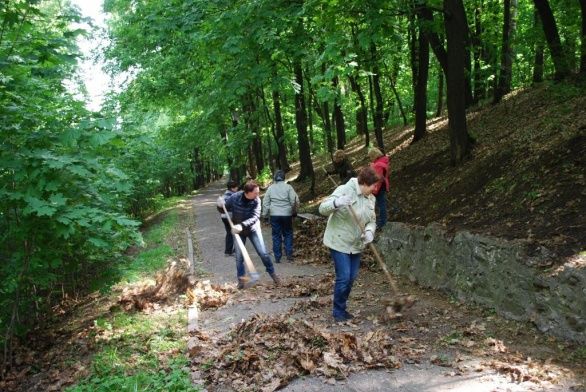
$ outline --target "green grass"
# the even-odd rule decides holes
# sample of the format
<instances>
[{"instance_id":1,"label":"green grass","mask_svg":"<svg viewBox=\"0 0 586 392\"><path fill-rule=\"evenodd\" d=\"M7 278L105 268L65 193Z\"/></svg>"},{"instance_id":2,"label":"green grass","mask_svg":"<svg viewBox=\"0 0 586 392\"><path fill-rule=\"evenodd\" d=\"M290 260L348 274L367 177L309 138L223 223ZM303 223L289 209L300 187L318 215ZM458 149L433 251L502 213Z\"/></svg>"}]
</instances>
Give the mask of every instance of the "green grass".
<instances>
[{"instance_id":1,"label":"green grass","mask_svg":"<svg viewBox=\"0 0 586 392\"><path fill-rule=\"evenodd\" d=\"M137 313L129 313L119 310L94 320L93 337L96 343L96 352L93 358L88 376L65 390L69 392L102 391L175 391L188 392L201 390L191 385L189 376L188 359L184 353L187 337L185 333L187 311L175 309L171 312ZM163 219L144 233L145 246L141 252L129 258L117 275L118 283L132 282L149 277L167 265L167 260L174 255L173 248L166 242L175 235L174 231L179 225L178 211L172 210Z\"/></svg>"}]
</instances>

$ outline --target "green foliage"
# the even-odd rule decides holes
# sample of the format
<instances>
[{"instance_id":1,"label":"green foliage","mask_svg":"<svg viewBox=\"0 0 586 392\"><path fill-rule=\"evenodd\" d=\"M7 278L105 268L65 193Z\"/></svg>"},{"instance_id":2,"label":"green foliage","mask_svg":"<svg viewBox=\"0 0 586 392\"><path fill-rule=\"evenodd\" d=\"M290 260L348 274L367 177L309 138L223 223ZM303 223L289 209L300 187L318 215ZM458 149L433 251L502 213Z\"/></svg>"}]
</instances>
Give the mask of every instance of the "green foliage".
<instances>
[{"instance_id":1,"label":"green foliage","mask_svg":"<svg viewBox=\"0 0 586 392\"><path fill-rule=\"evenodd\" d=\"M187 321L185 310L179 308L170 312L136 313L114 310L94 320L92 331L92 337L96 343L97 351L92 359L90 374L75 385L65 390L70 392L87 391L196 391L200 390L191 385L188 358L183 354L186 341L184 330ZM121 284L134 278L150 279L166 264L168 256L176 256L174 251L165 244L172 241L178 218L177 213L164 213L164 217L152 224L145 234L145 248L127 259L127 267L116 282Z\"/></svg>"},{"instance_id":2,"label":"green foliage","mask_svg":"<svg viewBox=\"0 0 586 392\"><path fill-rule=\"evenodd\" d=\"M140 240L137 222L128 218L124 210L124 201L131 189L127 177L113 162L121 147L122 135L112 126L114 121L91 114L64 90L63 80L72 76L77 56L75 39L81 32L69 26L80 19L76 12L57 1L40 2L8 2L2 5L0 16L3 26L0 44L0 190L0 256L3 261L0 265L0 329L3 337L25 331L29 325L14 323L14 320L35 320L35 317L21 318L17 316L36 309L43 310L55 299L48 293L74 290L84 285L103 263L119 259L127 247Z\"/></svg>"},{"instance_id":3,"label":"green foliage","mask_svg":"<svg viewBox=\"0 0 586 392\"><path fill-rule=\"evenodd\" d=\"M256 177L257 182L263 186L267 186L272 180L272 174L269 167L265 167L261 173Z\"/></svg>"}]
</instances>

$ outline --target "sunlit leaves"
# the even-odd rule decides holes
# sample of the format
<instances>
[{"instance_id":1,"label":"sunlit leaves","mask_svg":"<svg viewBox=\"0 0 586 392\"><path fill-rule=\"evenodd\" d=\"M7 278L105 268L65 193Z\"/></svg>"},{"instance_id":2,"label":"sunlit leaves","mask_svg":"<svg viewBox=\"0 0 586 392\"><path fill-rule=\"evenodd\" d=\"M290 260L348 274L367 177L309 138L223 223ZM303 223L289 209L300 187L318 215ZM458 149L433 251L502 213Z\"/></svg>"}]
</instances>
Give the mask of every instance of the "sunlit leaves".
<instances>
[{"instance_id":1,"label":"sunlit leaves","mask_svg":"<svg viewBox=\"0 0 586 392\"><path fill-rule=\"evenodd\" d=\"M3 261L0 265L0 329L4 328L7 314L28 312L46 299L50 301L54 285L66 290L74 279L80 281L87 278L88 271L95 271L94 263L113 262L125 248L138 240L137 223L124 214L125 201L130 189L127 179L114 161L123 146L123 140L111 118L95 118L65 91L62 80L72 75L77 57L76 38L82 31L70 27L72 22L79 21L78 13L55 0L3 2L0 6L0 112L0 234L0 253ZM2 336L8 336L15 331L2 331ZM35 320L34 316L22 320Z\"/></svg>"}]
</instances>

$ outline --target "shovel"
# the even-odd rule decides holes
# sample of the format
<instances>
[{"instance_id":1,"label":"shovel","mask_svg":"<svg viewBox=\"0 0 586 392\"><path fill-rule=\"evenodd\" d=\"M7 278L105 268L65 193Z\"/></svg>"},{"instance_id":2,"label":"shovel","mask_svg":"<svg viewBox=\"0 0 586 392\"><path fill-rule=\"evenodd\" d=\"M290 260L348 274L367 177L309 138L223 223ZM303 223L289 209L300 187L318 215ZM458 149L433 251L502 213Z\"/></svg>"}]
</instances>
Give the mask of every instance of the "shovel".
<instances>
[{"instance_id":1,"label":"shovel","mask_svg":"<svg viewBox=\"0 0 586 392\"><path fill-rule=\"evenodd\" d=\"M245 266L247 271L248 271L249 279L246 283L246 287L252 286L255 282L259 280L260 276L256 270L247 250L239 234L234 234L235 241L241 252L243 256ZM227 218L230 226L233 230L234 225L226 209L225 205L222 200L222 207Z\"/></svg>"}]
</instances>

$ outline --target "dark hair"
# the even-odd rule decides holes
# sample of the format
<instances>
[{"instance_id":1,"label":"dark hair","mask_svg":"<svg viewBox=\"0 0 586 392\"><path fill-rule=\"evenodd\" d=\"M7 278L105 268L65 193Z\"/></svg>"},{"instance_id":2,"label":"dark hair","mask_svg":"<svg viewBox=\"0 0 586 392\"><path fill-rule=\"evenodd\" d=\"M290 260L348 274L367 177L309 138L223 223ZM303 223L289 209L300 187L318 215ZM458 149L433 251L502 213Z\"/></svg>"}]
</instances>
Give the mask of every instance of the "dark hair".
<instances>
[{"instance_id":1,"label":"dark hair","mask_svg":"<svg viewBox=\"0 0 586 392\"><path fill-rule=\"evenodd\" d=\"M254 191L255 188L259 187L259 186L256 181L252 180L247 182L246 182L243 187L243 191L246 193L248 193Z\"/></svg>"},{"instance_id":2,"label":"dark hair","mask_svg":"<svg viewBox=\"0 0 586 392\"><path fill-rule=\"evenodd\" d=\"M231 180L230 179L227 183L227 189L231 189L235 187L238 187L239 186L237 181Z\"/></svg>"},{"instance_id":3,"label":"dark hair","mask_svg":"<svg viewBox=\"0 0 586 392\"><path fill-rule=\"evenodd\" d=\"M374 170L374 169L369 166L367 166L360 170L360 171L357 177L358 183L360 185L367 185L369 186L374 184L379 181L379 177Z\"/></svg>"}]
</instances>

